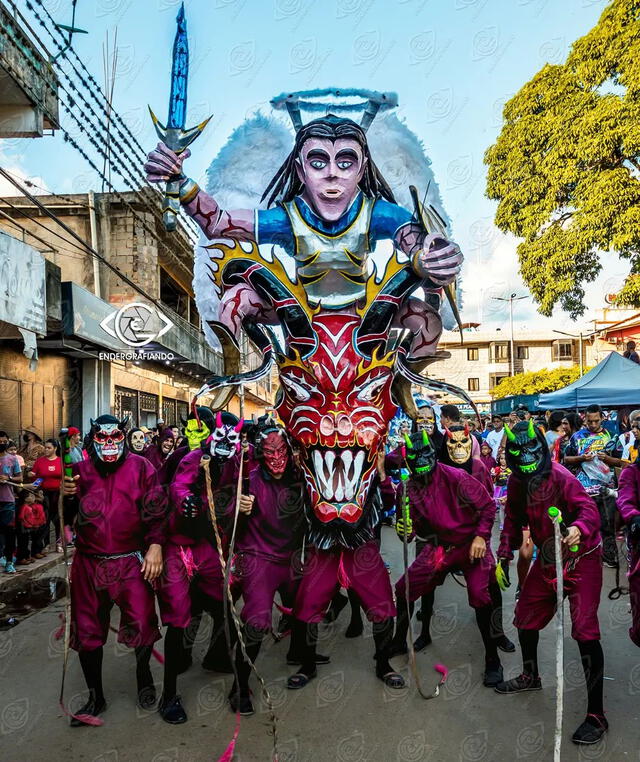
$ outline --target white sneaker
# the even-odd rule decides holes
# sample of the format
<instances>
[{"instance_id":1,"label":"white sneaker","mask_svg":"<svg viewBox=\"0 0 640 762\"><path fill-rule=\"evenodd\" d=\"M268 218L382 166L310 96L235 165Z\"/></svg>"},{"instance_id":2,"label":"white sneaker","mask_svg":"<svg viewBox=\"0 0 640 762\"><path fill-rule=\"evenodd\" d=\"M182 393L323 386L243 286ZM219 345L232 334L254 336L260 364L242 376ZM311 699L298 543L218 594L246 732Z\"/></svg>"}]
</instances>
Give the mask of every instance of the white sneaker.
<instances>
[{"instance_id":1,"label":"white sneaker","mask_svg":"<svg viewBox=\"0 0 640 762\"><path fill-rule=\"evenodd\" d=\"M11 562L7 562L5 566L4 572L7 574L11 574L16 573L16 569L13 563Z\"/></svg>"}]
</instances>

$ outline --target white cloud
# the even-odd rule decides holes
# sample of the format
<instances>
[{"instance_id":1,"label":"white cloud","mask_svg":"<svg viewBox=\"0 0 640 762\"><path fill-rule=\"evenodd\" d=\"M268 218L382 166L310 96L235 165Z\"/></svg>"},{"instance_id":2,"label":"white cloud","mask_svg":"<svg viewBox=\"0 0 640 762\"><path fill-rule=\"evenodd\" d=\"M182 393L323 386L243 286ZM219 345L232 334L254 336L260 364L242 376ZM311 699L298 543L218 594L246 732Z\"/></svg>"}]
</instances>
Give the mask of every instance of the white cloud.
<instances>
[{"instance_id":1,"label":"white cloud","mask_svg":"<svg viewBox=\"0 0 640 762\"><path fill-rule=\"evenodd\" d=\"M547 318L538 313L537 306L520 276L516 249L519 240L510 234L504 234L494 227L479 246L466 252L462 276L463 307L462 314L463 321L480 323L486 328L508 327L509 321L509 303L495 300L494 297L508 298L512 293L530 298L514 302L514 324L521 328L548 328L559 327L563 324L571 330L592 327L590 321L596 317L596 313L605 306L605 296L619 290L629 270L628 263L612 255L602 254L603 269L598 278L592 283L585 284L585 299L586 311L584 317L572 322L568 315L559 308L554 311L553 317Z\"/></svg>"}]
</instances>

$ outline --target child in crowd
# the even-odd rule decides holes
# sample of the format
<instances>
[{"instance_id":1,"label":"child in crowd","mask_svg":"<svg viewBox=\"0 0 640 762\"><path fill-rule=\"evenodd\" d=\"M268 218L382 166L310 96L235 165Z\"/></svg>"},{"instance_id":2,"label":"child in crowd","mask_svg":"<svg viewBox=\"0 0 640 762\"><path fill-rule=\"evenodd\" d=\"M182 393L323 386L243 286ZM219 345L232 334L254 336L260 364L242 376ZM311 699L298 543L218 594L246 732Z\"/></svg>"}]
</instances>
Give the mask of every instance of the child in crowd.
<instances>
[{"instance_id":1,"label":"child in crowd","mask_svg":"<svg viewBox=\"0 0 640 762\"><path fill-rule=\"evenodd\" d=\"M43 548L43 529L47 522L47 518L43 503L42 493L25 489L20 491L16 505L17 553L17 565L26 565L34 563L36 559L44 558L46 554L42 552Z\"/></svg>"}]
</instances>

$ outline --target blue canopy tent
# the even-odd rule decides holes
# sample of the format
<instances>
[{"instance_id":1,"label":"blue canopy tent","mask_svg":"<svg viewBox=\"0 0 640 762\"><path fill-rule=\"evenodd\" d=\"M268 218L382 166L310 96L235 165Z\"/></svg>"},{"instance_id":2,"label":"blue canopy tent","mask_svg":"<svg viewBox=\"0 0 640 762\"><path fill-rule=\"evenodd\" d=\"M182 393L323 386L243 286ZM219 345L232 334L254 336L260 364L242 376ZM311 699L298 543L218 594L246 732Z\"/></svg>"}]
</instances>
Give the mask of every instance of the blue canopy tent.
<instances>
[{"instance_id":1,"label":"blue canopy tent","mask_svg":"<svg viewBox=\"0 0 640 762\"><path fill-rule=\"evenodd\" d=\"M540 395L536 405L540 409L578 409L593 404L599 404L605 408L615 408L625 406L640 407L640 366L612 351L606 358L575 382L560 390Z\"/></svg>"}]
</instances>

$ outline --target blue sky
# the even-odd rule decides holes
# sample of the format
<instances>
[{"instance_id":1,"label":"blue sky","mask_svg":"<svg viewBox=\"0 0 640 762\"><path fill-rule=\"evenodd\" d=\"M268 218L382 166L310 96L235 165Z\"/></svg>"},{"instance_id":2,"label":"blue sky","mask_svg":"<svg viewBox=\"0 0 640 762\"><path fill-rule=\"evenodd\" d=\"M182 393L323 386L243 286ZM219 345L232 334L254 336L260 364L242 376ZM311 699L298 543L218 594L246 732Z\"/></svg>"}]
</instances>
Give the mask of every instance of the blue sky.
<instances>
[{"instance_id":1,"label":"blue sky","mask_svg":"<svg viewBox=\"0 0 640 762\"><path fill-rule=\"evenodd\" d=\"M335 86L397 91L400 104L399 113L426 144L448 213L454 223L454 235L466 255L464 278L464 319L501 324L507 317L504 306L490 297L525 291L518 276L514 240L499 233L493 225L494 203L485 198L484 152L500 132L502 104L546 62L562 63L571 43L594 25L607 2L600 0L250 0L189 0L185 1L190 41L189 123L213 113L212 123L195 145L187 170L199 179L234 127L258 108L268 110L268 99L285 90ZM96 78L103 80L102 47L108 30L111 38L117 26L119 57L114 103L142 145L152 147L156 140L145 108L149 102L163 121L166 115L171 49L179 0L78 0L76 24L90 32L75 38L76 49ZM40 140L4 141L4 164L42 179L49 190L61 192L84 192L92 186L101 189L83 159L58 135ZM615 262L588 293L588 307L600 307L601 297L626 270ZM70 0L45 0L45 5L57 21L70 23ZM531 301L523 301L518 308L518 317L529 325L538 322ZM16 4L30 17L22 1Z\"/></svg>"}]
</instances>

